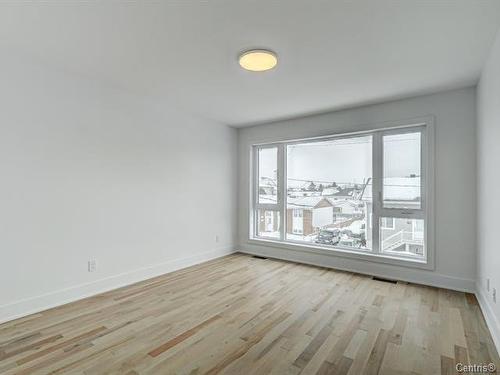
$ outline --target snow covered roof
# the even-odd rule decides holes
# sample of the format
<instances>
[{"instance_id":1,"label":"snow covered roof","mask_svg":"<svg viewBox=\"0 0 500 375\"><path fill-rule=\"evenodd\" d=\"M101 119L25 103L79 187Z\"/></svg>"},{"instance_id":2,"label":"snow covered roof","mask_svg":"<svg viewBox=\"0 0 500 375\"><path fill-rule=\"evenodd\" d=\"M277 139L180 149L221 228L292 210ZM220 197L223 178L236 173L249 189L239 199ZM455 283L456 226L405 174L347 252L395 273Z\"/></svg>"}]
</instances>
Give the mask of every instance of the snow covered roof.
<instances>
[{"instance_id":1,"label":"snow covered roof","mask_svg":"<svg viewBox=\"0 0 500 375\"><path fill-rule=\"evenodd\" d=\"M260 179L259 186L269 186L276 187L277 185L277 184L276 180L268 177L261 177Z\"/></svg>"},{"instance_id":2,"label":"snow covered roof","mask_svg":"<svg viewBox=\"0 0 500 375\"><path fill-rule=\"evenodd\" d=\"M361 201L353 200L347 200L339 199L341 200L336 200L332 198L323 196L309 196L305 197L287 197L287 206L294 208L302 208L311 209L318 205L321 201L325 200L333 206L343 206L347 205L356 206Z\"/></svg>"},{"instance_id":3,"label":"snow covered roof","mask_svg":"<svg viewBox=\"0 0 500 375\"><path fill-rule=\"evenodd\" d=\"M276 204L277 202L277 196L275 195L259 195L259 203L262 204Z\"/></svg>"},{"instance_id":4,"label":"snow covered roof","mask_svg":"<svg viewBox=\"0 0 500 375\"><path fill-rule=\"evenodd\" d=\"M402 200L406 201L417 200L420 198L421 192L421 188L420 177L405 177L401 178L397 177L393 177L389 178L384 178L384 195L391 200Z\"/></svg>"},{"instance_id":5,"label":"snow covered roof","mask_svg":"<svg viewBox=\"0 0 500 375\"><path fill-rule=\"evenodd\" d=\"M298 208L312 208L317 205L320 201L325 198L321 196L307 196L305 197L287 197L287 203L288 207L292 206ZM259 203L264 204L277 204L277 199L275 195L259 195Z\"/></svg>"},{"instance_id":6,"label":"snow covered roof","mask_svg":"<svg viewBox=\"0 0 500 375\"><path fill-rule=\"evenodd\" d=\"M409 201L418 200L421 195L421 187L420 177L386 177L384 180L384 196L391 200L398 201L398 200L405 201ZM362 199L365 200L372 200L372 186L370 183L365 190Z\"/></svg>"},{"instance_id":7,"label":"snow covered roof","mask_svg":"<svg viewBox=\"0 0 500 375\"><path fill-rule=\"evenodd\" d=\"M322 195L326 196L343 197L349 197L353 195L355 189L351 187L346 187L348 188L328 188L324 189L322 193ZM327 190L327 189L334 189L336 190L331 192ZM325 194L325 189L326 191L326 193Z\"/></svg>"},{"instance_id":8,"label":"snow covered roof","mask_svg":"<svg viewBox=\"0 0 500 375\"><path fill-rule=\"evenodd\" d=\"M304 197L288 197L287 200L287 207L294 206L298 208L311 208L317 205L320 201L324 199L324 197L322 196L308 196Z\"/></svg>"},{"instance_id":9,"label":"snow covered roof","mask_svg":"<svg viewBox=\"0 0 500 375\"><path fill-rule=\"evenodd\" d=\"M327 187L322 190L322 195L326 196L331 195L337 194L339 192L339 188L335 187Z\"/></svg>"}]
</instances>

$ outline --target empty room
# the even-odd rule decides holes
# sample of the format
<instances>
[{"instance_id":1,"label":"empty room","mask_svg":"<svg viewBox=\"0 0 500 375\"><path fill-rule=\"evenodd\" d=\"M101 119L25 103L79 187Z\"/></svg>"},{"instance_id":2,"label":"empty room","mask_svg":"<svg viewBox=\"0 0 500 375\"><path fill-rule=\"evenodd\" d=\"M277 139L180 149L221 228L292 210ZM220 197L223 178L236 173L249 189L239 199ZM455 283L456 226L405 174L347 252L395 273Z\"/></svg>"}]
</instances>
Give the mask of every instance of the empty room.
<instances>
[{"instance_id":1,"label":"empty room","mask_svg":"<svg viewBox=\"0 0 500 375\"><path fill-rule=\"evenodd\" d=\"M500 373L500 191L500 0L46 0L0 1L0 374L249 375L347 374L415 375Z\"/></svg>"}]
</instances>

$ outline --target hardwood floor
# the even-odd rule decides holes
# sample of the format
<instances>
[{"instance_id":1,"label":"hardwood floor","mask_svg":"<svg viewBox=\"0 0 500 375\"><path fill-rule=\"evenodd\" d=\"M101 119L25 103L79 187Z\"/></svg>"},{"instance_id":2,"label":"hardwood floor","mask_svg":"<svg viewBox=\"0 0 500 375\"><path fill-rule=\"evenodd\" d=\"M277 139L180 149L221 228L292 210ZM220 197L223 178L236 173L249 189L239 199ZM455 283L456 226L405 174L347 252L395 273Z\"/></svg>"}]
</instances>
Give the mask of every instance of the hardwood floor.
<instances>
[{"instance_id":1,"label":"hardwood floor","mask_svg":"<svg viewBox=\"0 0 500 375\"><path fill-rule=\"evenodd\" d=\"M216 374L455 374L455 362L480 364L493 362L499 367L500 362L475 297L469 294L405 283L391 283L373 280L367 276L281 261L260 259L240 254L236 254L0 325L0 373L15 374Z\"/></svg>"}]
</instances>

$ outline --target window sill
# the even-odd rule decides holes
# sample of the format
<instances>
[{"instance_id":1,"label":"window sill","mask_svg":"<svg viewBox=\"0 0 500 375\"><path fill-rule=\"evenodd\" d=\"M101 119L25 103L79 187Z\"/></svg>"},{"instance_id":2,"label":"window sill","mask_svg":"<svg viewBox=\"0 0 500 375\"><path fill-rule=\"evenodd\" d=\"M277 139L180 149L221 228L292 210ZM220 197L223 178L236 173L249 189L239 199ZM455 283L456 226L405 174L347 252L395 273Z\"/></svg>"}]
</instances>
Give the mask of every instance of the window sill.
<instances>
[{"instance_id":1,"label":"window sill","mask_svg":"<svg viewBox=\"0 0 500 375\"><path fill-rule=\"evenodd\" d=\"M318 245L312 245L289 241L276 241L271 239L255 238L250 238L247 242L248 244L274 247L289 250L307 253L313 253L321 255L336 256L371 262L381 263L412 268L416 268L430 270L434 270L434 265L429 260L397 257L386 254L374 254L367 251L359 250L355 250L343 247L329 247Z\"/></svg>"}]
</instances>

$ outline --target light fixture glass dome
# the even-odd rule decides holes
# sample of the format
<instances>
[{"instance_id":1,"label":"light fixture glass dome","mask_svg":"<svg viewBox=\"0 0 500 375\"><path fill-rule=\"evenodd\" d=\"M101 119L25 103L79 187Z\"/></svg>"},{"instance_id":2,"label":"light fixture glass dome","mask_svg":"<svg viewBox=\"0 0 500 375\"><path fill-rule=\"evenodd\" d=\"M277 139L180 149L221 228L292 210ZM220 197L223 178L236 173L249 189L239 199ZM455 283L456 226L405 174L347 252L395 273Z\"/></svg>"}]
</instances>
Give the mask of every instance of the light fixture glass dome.
<instances>
[{"instance_id":1,"label":"light fixture glass dome","mask_svg":"<svg viewBox=\"0 0 500 375\"><path fill-rule=\"evenodd\" d=\"M247 70L252 71L259 72L269 70L273 68L277 65L277 57L275 53L268 50L258 49L247 51L241 54L239 58L239 63L241 67Z\"/></svg>"}]
</instances>

